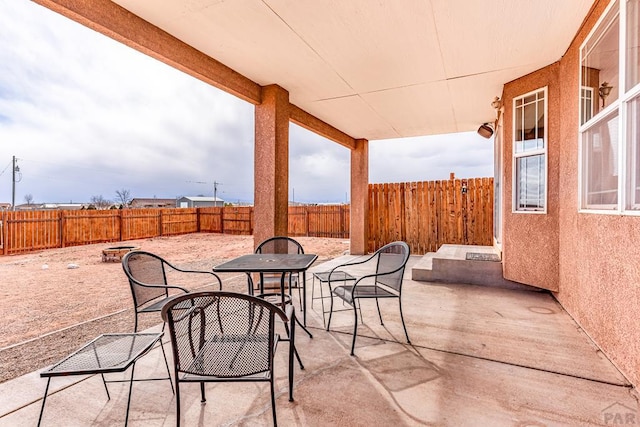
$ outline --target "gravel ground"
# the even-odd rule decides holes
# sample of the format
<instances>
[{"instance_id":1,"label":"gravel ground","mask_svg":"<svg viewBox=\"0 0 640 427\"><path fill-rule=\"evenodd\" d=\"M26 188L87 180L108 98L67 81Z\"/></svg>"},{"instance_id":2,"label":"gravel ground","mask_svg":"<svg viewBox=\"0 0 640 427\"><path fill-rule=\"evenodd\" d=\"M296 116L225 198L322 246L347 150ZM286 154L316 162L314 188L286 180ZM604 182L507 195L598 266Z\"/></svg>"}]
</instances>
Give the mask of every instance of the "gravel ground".
<instances>
[{"instance_id":1,"label":"gravel ground","mask_svg":"<svg viewBox=\"0 0 640 427\"><path fill-rule=\"evenodd\" d=\"M102 250L116 246L133 246L156 253L178 267L190 269L208 270L225 260L253 252L253 237L203 233L55 249L20 255L0 256L0 315L3 320L0 324L0 383L50 365L101 333L133 331L134 318L130 289L120 263L102 263ZM305 252L318 254L320 262L340 255L349 249L348 240L301 237L296 239L305 247ZM221 275L224 290L246 291L246 277L241 274ZM176 276L170 276L169 281L186 286L189 290L208 287L209 281L184 283ZM159 323L159 315L149 314L140 317L141 330Z\"/></svg>"}]
</instances>

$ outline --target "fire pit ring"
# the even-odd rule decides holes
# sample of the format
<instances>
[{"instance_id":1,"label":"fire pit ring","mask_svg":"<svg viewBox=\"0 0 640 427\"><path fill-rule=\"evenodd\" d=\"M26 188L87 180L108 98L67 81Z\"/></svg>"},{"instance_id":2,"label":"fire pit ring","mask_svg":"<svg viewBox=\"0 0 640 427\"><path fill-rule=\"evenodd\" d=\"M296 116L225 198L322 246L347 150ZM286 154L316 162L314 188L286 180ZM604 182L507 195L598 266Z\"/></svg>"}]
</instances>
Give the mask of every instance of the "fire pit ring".
<instances>
[{"instance_id":1,"label":"fire pit ring","mask_svg":"<svg viewBox=\"0 0 640 427\"><path fill-rule=\"evenodd\" d=\"M117 263L121 262L121 261L125 254L131 251L138 250L141 248L134 246L115 246L117 247L112 247L102 250L102 262L113 262Z\"/></svg>"}]
</instances>

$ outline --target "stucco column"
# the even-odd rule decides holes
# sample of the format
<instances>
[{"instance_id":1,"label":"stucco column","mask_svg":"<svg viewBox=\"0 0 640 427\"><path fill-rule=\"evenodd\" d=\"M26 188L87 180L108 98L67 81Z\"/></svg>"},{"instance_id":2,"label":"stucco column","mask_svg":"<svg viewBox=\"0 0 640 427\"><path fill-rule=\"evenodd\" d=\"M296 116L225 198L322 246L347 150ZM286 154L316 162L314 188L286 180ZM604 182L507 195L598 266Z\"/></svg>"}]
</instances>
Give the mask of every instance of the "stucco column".
<instances>
[{"instance_id":1,"label":"stucco column","mask_svg":"<svg viewBox=\"0 0 640 427\"><path fill-rule=\"evenodd\" d=\"M368 201L368 140L359 138L356 142L356 148L351 150L351 179L350 246L350 254L361 255L367 253L368 237L368 214L369 210Z\"/></svg>"},{"instance_id":2,"label":"stucco column","mask_svg":"<svg viewBox=\"0 0 640 427\"><path fill-rule=\"evenodd\" d=\"M289 108L289 92L276 85L270 85L262 88L262 103L255 106L255 149L254 184L254 247L267 238L279 235L286 236L288 232L288 168Z\"/></svg>"}]
</instances>

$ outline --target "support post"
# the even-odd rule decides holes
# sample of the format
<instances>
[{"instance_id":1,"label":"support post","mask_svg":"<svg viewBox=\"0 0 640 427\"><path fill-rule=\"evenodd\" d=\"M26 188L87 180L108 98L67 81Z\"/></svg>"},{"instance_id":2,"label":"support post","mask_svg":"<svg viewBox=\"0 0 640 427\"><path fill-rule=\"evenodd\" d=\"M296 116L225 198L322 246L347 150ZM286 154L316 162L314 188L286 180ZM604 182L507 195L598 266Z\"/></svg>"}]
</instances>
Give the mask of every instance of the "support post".
<instances>
[{"instance_id":1,"label":"support post","mask_svg":"<svg viewBox=\"0 0 640 427\"><path fill-rule=\"evenodd\" d=\"M351 254L358 255L366 254L368 251L369 208L368 187L368 140L364 139L357 139L355 149L351 149L351 202L350 250Z\"/></svg>"},{"instance_id":2,"label":"support post","mask_svg":"<svg viewBox=\"0 0 640 427\"><path fill-rule=\"evenodd\" d=\"M287 91L276 85L271 85L262 88L262 102L255 107L255 145L254 188L254 247L267 238L274 236L288 236L288 174L289 112L289 95Z\"/></svg>"}]
</instances>

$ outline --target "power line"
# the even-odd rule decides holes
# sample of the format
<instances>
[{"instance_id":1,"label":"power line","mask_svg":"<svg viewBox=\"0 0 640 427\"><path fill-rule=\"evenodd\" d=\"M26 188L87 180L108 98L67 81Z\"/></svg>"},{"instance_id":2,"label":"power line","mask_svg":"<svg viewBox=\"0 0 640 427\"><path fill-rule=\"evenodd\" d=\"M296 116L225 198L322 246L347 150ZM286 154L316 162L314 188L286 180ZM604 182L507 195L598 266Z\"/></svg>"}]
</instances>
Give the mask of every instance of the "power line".
<instances>
[{"instance_id":1,"label":"power line","mask_svg":"<svg viewBox=\"0 0 640 427\"><path fill-rule=\"evenodd\" d=\"M3 172L0 172L0 176L2 176L4 173L9 167L10 165L11 167L12 161L9 161L9 162L6 167L1 171Z\"/></svg>"},{"instance_id":2,"label":"power line","mask_svg":"<svg viewBox=\"0 0 640 427\"><path fill-rule=\"evenodd\" d=\"M192 183L208 185L213 185L213 189L214 201L217 201L217 194L218 188L216 188L220 185L224 185L222 183L215 181L213 183L209 182L199 181L185 181L188 183Z\"/></svg>"}]
</instances>

